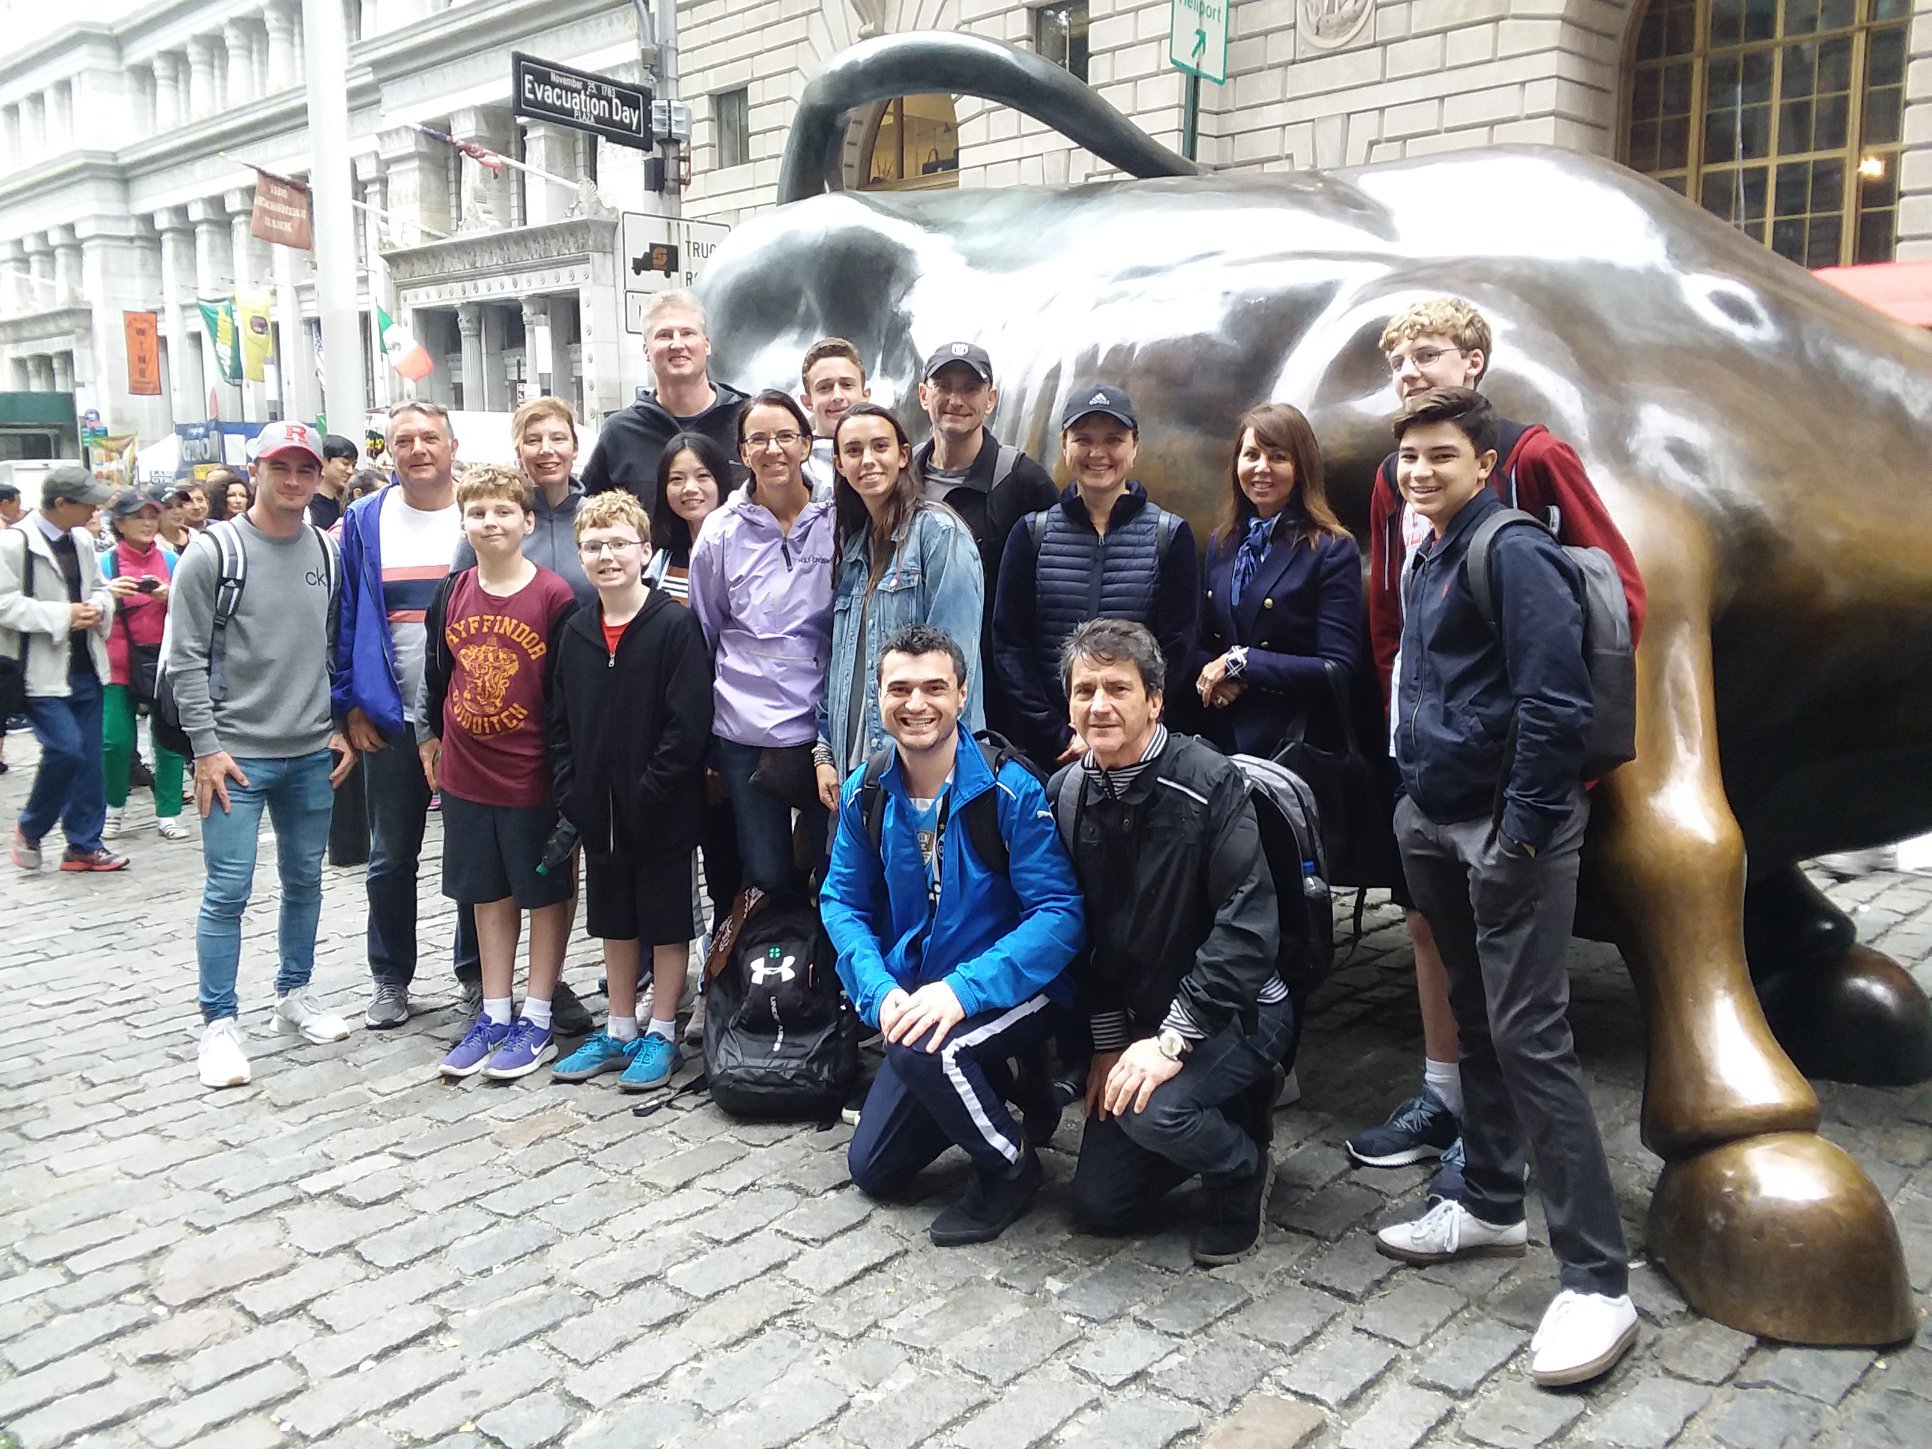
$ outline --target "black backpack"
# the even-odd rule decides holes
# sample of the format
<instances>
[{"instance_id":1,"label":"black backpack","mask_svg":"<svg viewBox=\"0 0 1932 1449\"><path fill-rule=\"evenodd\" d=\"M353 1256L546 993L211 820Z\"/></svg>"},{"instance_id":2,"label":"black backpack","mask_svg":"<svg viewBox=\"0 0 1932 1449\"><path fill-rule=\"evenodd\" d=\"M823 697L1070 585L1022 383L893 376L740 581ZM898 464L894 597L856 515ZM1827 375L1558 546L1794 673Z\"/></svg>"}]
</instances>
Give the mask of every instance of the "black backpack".
<instances>
[{"instance_id":1,"label":"black backpack","mask_svg":"<svg viewBox=\"0 0 1932 1449\"><path fill-rule=\"evenodd\" d=\"M1303 780L1281 764L1252 755L1236 754L1226 757L1242 773L1255 812L1262 848L1276 887L1280 935L1276 969L1295 1003L1298 1038L1304 1004L1326 977L1333 963L1335 946L1329 870L1314 793ZM1065 772L1053 806L1062 840L1071 854L1084 773L1077 764Z\"/></svg>"},{"instance_id":2,"label":"black backpack","mask_svg":"<svg viewBox=\"0 0 1932 1449\"><path fill-rule=\"evenodd\" d=\"M997 783L995 789L982 791L964 804L959 814L976 857L989 869L1002 876L1010 873L1010 853L998 825ZM886 800L882 777L894 758L894 746L886 746L868 758L858 796L861 817L875 852L881 852ZM992 731L977 731L972 736L996 782L1003 764L1017 762L1044 785L1047 779L1032 762L1004 737Z\"/></svg>"},{"instance_id":3,"label":"black backpack","mask_svg":"<svg viewBox=\"0 0 1932 1449\"><path fill-rule=\"evenodd\" d=\"M753 887L738 935L723 968L708 982L704 1051L710 1094L722 1110L735 1117L824 1121L837 1118L858 1074L858 1020L836 973L836 953L815 911L806 901L760 896Z\"/></svg>"}]
</instances>

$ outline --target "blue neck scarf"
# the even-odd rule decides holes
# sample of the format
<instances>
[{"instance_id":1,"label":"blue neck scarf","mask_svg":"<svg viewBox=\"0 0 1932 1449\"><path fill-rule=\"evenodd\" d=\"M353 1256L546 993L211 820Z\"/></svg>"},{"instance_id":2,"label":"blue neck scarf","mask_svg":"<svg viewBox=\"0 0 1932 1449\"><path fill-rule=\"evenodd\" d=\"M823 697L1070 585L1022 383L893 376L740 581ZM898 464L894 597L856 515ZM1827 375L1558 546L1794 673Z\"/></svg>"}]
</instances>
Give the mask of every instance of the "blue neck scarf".
<instances>
[{"instance_id":1,"label":"blue neck scarf","mask_svg":"<svg viewBox=\"0 0 1932 1449\"><path fill-rule=\"evenodd\" d=\"M1230 592L1230 607L1238 607L1243 593L1254 577L1270 543L1274 519L1257 518L1250 520L1244 538L1237 551L1233 565Z\"/></svg>"}]
</instances>

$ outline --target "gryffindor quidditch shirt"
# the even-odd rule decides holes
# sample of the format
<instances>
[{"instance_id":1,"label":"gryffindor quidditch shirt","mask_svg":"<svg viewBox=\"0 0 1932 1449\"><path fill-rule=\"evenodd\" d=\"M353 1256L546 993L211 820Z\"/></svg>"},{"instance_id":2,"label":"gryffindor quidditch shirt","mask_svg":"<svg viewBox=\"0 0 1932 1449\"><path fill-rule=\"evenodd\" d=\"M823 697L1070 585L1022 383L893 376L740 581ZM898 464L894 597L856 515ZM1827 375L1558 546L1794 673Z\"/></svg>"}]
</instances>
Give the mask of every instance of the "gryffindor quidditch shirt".
<instances>
[{"instance_id":1,"label":"gryffindor quidditch shirt","mask_svg":"<svg viewBox=\"0 0 1932 1449\"><path fill-rule=\"evenodd\" d=\"M486 592L473 569L452 580L442 627L449 666L438 783L441 789L462 799L489 805L540 806L552 801L552 785L543 732L548 643L556 623L576 606L573 591L559 575L539 566L530 581L510 596L499 597Z\"/></svg>"}]
</instances>

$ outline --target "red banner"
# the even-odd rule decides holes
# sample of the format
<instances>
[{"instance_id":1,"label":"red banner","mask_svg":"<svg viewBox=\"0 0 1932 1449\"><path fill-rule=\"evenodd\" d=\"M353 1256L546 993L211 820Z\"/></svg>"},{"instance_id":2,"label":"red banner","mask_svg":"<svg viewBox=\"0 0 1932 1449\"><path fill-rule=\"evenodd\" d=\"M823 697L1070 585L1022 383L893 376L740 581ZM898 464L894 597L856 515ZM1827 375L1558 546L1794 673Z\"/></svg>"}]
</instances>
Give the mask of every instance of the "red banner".
<instances>
[{"instance_id":1,"label":"red banner","mask_svg":"<svg viewBox=\"0 0 1932 1449\"><path fill-rule=\"evenodd\" d=\"M260 240L302 250L312 249L312 219L310 190L304 183L258 170L250 229L251 235Z\"/></svg>"},{"instance_id":2,"label":"red banner","mask_svg":"<svg viewBox=\"0 0 1932 1449\"><path fill-rule=\"evenodd\" d=\"M158 314L151 311L123 311L128 373L128 392L134 396L159 396L163 392L158 341Z\"/></svg>"}]
</instances>

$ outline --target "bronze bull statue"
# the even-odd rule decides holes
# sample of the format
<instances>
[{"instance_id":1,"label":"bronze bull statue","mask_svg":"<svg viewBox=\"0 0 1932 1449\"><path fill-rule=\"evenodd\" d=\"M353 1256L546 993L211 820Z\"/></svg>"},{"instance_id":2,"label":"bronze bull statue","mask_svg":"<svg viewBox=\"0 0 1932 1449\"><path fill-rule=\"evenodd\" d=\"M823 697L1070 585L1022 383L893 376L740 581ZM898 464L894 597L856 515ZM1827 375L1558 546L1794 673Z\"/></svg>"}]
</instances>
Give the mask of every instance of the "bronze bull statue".
<instances>
[{"instance_id":1,"label":"bronze bull statue","mask_svg":"<svg viewBox=\"0 0 1932 1449\"><path fill-rule=\"evenodd\" d=\"M1327 173L1217 178L1160 148L1057 67L996 43L962 35L907 35L866 43L837 58L808 85L787 150L778 209L743 222L700 278L723 371L740 383L796 386L798 357L820 335L847 335L875 362L875 398L908 401L924 350L952 337L975 337L996 360L1001 435L1053 460L1052 422L1076 382L1097 377L1129 389L1144 420L1140 476L1202 531L1221 504L1235 418L1256 401L1286 399L1306 409L1325 448L1332 497L1359 530L1393 403L1377 336L1390 315L1421 296L1453 291L1477 303L1498 334L1490 390L1509 415L1546 422L1577 447L1643 568L1650 608L1639 657L1639 756L1599 786L1584 877L1596 926L1618 944L1638 985L1649 1029L1642 1137L1666 1162L1649 1211L1647 1248L1701 1312L1748 1331L1813 1343L1891 1343L1916 1328L1900 1243L1886 1203L1850 1156L1817 1135L1819 1103L1800 1070L1861 1081L1910 1082L1932 1074L1932 1011L1906 972L1855 942L1849 921L1806 884L1795 862L1932 829L1932 344L1837 294L1681 198L1609 161L1521 147ZM862 104L920 90L976 95L1025 109L1137 179L1065 188L830 194L849 113Z\"/></svg>"}]
</instances>

